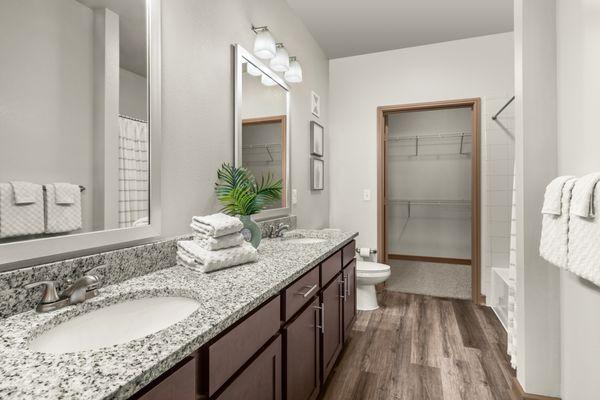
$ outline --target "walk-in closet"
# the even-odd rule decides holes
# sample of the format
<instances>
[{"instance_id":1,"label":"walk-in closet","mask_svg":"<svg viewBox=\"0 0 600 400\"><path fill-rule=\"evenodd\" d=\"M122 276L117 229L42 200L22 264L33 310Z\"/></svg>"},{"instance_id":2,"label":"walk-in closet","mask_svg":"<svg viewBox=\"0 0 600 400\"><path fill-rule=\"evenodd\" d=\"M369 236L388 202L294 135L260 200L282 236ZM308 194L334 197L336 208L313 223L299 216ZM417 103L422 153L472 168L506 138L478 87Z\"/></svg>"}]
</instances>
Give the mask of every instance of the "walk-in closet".
<instances>
[{"instance_id":1,"label":"walk-in closet","mask_svg":"<svg viewBox=\"0 0 600 400\"><path fill-rule=\"evenodd\" d=\"M478 233L473 231L474 207L473 201L478 177L473 153L476 146L478 125L474 114L478 104L446 102L423 105L398 106L382 113L384 147L383 160L384 209L383 214L385 258L392 268L392 277L388 283L391 287L423 294L440 295L449 297L470 298L472 294L471 287L474 239Z\"/></svg>"}]
</instances>

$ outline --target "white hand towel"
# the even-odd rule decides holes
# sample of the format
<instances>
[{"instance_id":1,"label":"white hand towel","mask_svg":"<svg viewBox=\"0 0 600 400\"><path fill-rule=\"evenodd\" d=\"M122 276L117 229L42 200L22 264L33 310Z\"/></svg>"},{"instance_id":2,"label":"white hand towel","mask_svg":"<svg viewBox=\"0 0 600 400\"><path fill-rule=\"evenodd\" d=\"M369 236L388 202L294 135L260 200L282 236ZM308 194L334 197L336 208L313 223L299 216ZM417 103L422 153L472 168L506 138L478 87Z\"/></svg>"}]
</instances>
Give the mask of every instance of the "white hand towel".
<instances>
[{"instance_id":1,"label":"white hand towel","mask_svg":"<svg viewBox=\"0 0 600 400\"><path fill-rule=\"evenodd\" d=\"M74 184L66 183L54 183L55 191L56 191L55 196L57 204L65 204L67 205L75 203L76 199L81 193L79 186Z\"/></svg>"},{"instance_id":2,"label":"white hand towel","mask_svg":"<svg viewBox=\"0 0 600 400\"><path fill-rule=\"evenodd\" d=\"M46 216L46 224L45 233L61 233L74 231L80 229L82 225L81 193L78 188L75 196L75 200L73 204L58 204L56 200L56 188L55 184L45 184L46 192L45 200Z\"/></svg>"},{"instance_id":3,"label":"white hand towel","mask_svg":"<svg viewBox=\"0 0 600 400\"><path fill-rule=\"evenodd\" d=\"M241 245L242 246L214 251L206 250L193 240L181 241L177 243L179 252L184 255L194 260L194 261L203 272L210 272L225 268L256 261L258 260L258 254L255 248L246 242Z\"/></svg>"},{"instance_id":4,"label":"white hand towel","mask_svg":"<svg viewBox=\"0 0 600 400\"><path fill-rule=\"evenodd\" d=\"M235 233L215 238L196 231L194 233L194 239L203 247L208 250L216 250L239 246L244 243L244 236L240 233Z\"/></svg>"},{"instance_id":5,"label":"white hand towel","mask_svg":"<svg viewBox=\"0 0 600 400\"><path fill-rule=\"evenodd\" d=\"M571 214L586 218L593 218L595 215L594 194L594 190L598 181L600 180L600 173L592 173L579 178L573 190Z\"/></svg>"},{"instance_id":6,"label":"white hand towel","mask_svg":"<svg viewBox=\"0 0 600 400\"><path fill-rule=\"evenodd\" d=\"M562 186L558 203L562 205L558 214L550 213L544 213L542 217L542 229L539 250L542 257L549 262L561 268L567 268L569 222L570 216L569 211L573 187L575 186L577 180L574 177L565 181Z\"/></svg>"},{"instance_id":7,"label":"white hand towel","mask_svg":"<svg viewBox=\"0 0 600 400\"><path fill-rule=\"evenodd\" d=\"M194 216L193 221L197 223L200 230L209 236L218 237L233 233L239 232L243 229L243 225L239 218L234 217L221 213L204 216Z\"/></svg>"},{"instance_id":8,"label":"white hand towel","mask_svg":"<svg viewBox=\"0 0 600 400\"><path fill-rule=\"evenodd\" d=\"M12 181L10 182L14 195L14 203L18 205L35 203L38 192L40 189L41 185L28 182Z\"/></svg>"},{"instance_id":9,"label":"white hand towel","mask_svg":"<svg viewBox=\"0 0 600 400\"><path fill-rule=\"evenodd\" d=\"M547 186L545 191L544 200L542 211L542 214L561 215L562 209L561 203L563 195L563 188L566 182L574 178L574 176L561 176L552 180Z\"/></svg>"},{"instance_id":10,"label":"white hand towel","mask_svg":"<svg viewBox=\"0 0 600 400\"><path fill-rule=\"evenodd\" d=\"M573 273L600 286L600 218L585 218L576 215L571 215L569 222L568 256L567 269ZM596 185L594 196L594 207L600 207L600 185ZM573 190L573 202L579 185L579 184L578 180ZM571 214L573 214L573 209L574 205L572 201L571 208Z\"/></svg>"},{"instance_id":11,"label":"white hand towel","mask_svg":"<svg viewBox=\"0 0 600 400\"><path fill-rule=\"evenodd\" d=\"M39 234L44 233L44 220L43 193L41 185L36 185L36 189L34 192L34 202L27 204L16 204L12 185L9 183L0 183L0 238Z\"/></svg>"}]
</instances>

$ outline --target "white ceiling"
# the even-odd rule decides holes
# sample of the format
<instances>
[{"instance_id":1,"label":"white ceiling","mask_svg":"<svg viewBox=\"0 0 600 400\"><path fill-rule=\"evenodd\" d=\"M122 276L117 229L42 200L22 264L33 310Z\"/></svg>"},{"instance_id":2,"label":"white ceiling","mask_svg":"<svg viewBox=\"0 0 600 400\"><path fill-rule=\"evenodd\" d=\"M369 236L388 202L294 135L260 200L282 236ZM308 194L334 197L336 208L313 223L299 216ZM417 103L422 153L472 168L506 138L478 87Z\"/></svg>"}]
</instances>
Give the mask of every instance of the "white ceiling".
<instances>
[{"instance_id":1,"label":"white ceiling","mask_svg":"<svg viewBox=\"0 0 600 400\"><path fill-rule=\"evenodd\" d=\"M513 31L513 0L287 0L290 6L303 21L329 58L336 58L415 46L504 32Z\"/></svg>"},{"instance_id":2,"label":"white ceiling","mask_svg":"<svg viewBox=\"0 0 600 400\"><path fill-rule=\"evenodd\" d=\"M119 15L120 59L120 63L121 67L142 76L146 76L146 0L76 0L91 8L107 8Z\"/></svg>"}]
</instances>

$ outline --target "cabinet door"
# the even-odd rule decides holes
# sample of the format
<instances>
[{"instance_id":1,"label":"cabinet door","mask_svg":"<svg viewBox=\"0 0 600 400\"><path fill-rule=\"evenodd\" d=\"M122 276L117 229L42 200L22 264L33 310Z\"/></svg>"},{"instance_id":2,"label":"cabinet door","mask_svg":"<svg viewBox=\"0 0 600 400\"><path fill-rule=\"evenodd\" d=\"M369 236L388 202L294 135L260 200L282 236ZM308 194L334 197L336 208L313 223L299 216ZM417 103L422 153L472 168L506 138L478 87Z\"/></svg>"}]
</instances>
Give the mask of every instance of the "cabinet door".
<instances>
[{"instance_id":1,"label":"cabinet door","mask_svg":"<svg viewBox=\"0 0 600 400\"><path fill-rule=\"evenodd\" d=\"M343 283L340 272L322 292L322 299L321 303L323 318L321 322L322 326L322 382L324 383L329 375L342 348L343 340L343 316L341 290Z\"/></svg>"},{"instance_id":2,"label":"cabinet door","mask_svg":"<svg viewBox=\"0 0 600 400\"><path fill-rule=\"evenodd\" d=\"M346 267L343 271L344 287L343 285L344 295L343 313L344 317L344 342L348 338L351 327L356 314L356 261L354 260L348 265Z\"/></svg>"},{"instance_id":3,"label":"cabinet door","mask_svg":"<svg viewBox=\"0 0 600 400\"><path fill-rule=\"evenodd\" d=\"M180 367L165 377L151 389L140 396L132 396L140 400L196 400L196 358L191 358Z\"/></svg>"},{"instance_id":4,"label":"cabinet door","mask_svg":"<svg viewBox=\"0 0 600 400\"><path fill-rule=\"evenodd\" d=\"M215 399L222 400L238 400L242 399L251 400L281 400L281 366L282 361L281 336L276 336L278 337L230 383Z\"/></svg>"},{"instance_id":5,"label":"cabinet door","mask_svg":"<svg viewBox=\"0 0 600 400\"><path fill-rule=\"evenodd\" d=\"M284 335L286 354L285 376L286 400L311 400L316 398L319 392L320 384L320 322L319 301L317 297L312 303L284 328Z\"/></svg>"}]
</instances>

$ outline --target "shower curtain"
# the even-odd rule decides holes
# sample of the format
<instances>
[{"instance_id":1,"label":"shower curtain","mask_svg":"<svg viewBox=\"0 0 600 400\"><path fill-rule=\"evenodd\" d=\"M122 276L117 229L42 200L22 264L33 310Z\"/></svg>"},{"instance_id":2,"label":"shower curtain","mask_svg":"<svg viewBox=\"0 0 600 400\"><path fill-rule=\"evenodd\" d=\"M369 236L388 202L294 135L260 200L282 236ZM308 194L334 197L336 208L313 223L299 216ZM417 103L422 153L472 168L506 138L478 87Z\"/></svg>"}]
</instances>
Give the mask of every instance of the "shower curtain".
<instances>
[{"instance_id":1,"label":"shower curtain","mask_svg":"<svg viewBox=\"0 0 600 400\"><path fill-rule=\"evenodd\" d=\"M120 132L119 137L119 228L148 224L149 197L148 128L147 123L137 121L123 117L119 117Z\"/></svg>"},{"instance_id":2,"label":"shower curtain","mask_svg":"<svg viewBox=\"0 0 600 400\"><path fill-rule=\"evenodd\" d=\"M511 219L510 238L509 275L508 302L508 335L507 352L510 358L512 367L516 369L517 359L517 348L516 337L517 333L516 314L517 309L516 298L517 267L516 246L516 217L516 164L513 168L514 172L513 177L513 189L512 198Z\"/></svg>"}]
</instances>

